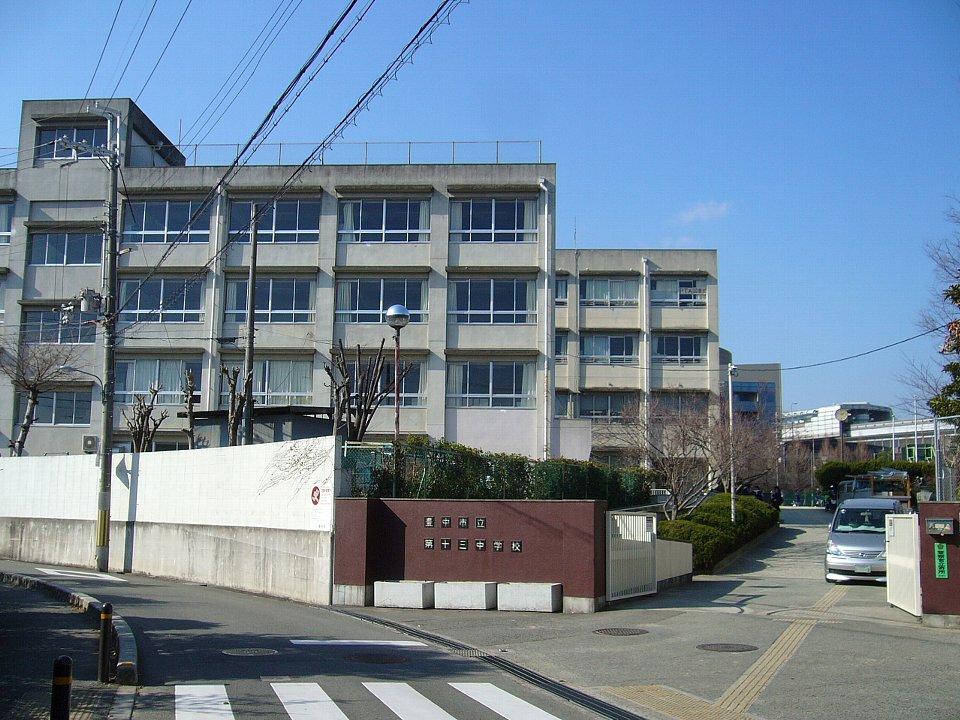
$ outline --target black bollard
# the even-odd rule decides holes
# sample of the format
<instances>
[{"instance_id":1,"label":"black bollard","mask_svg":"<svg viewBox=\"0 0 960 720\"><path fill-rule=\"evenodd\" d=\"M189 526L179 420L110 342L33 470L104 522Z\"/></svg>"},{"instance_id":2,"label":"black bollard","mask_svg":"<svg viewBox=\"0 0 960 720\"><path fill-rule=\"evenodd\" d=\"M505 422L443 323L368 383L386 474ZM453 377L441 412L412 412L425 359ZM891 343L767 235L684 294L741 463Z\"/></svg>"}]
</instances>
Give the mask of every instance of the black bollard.
<instances>
[{"instance_id":1,"label":"black bollard","mask_svg":"<svg viewBox=\"0 0 960 720\"><path fill-rule=\"evenodd\" d=\"M108 683L110 679L110 643L112 627L112 603L104 603L101 610L100 619L98 681L102 683Z\"/></svg>"},{"instance_id":2,"label":"black bollard","mask_svg":"<svg viewBox=\"0 0 960 720\"><path fill-rule=\"evenodd\" d=\"M54 662L50 720L69 720L70 712L70 701L72 677L72 659L66 655L58 657Z\"/></svg>"}]
</instances>

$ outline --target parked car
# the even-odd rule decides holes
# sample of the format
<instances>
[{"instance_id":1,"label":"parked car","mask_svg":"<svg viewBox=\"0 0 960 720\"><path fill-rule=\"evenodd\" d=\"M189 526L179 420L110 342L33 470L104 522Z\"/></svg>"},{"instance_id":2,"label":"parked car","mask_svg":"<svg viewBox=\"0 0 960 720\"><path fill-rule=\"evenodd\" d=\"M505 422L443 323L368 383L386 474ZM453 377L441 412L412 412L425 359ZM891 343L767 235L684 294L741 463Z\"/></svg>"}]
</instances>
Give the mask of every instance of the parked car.
<instances>
[{"instance_id":1,"label":"parked car","mask_svg":"<svg viewBox=\"0 0 960 720\"><path fill-rule=\"evenodd\" d=\"M830 525L824 566L826 582L865 580L882 583L886 583L885 518L887 514L908 512L907 508L900 500L892 498L860 498L841 501Z\"/></svg>"}]
</instances>

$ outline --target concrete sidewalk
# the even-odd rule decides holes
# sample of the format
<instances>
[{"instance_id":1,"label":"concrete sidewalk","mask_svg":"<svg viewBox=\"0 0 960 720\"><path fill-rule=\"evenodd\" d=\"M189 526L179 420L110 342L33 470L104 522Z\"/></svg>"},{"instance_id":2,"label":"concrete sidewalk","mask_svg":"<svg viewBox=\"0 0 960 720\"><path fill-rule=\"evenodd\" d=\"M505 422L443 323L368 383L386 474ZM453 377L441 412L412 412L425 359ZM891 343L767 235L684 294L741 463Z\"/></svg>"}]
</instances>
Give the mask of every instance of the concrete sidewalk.
<instances>
[{"instance_id":1,"label":"concrete sidewalk","mask_svg":"<svg viewBox=\"0 0 960 720\"><path fill-rule=\"evenodd\" d=\"M748 718L807 720L877 720L902 718L905 713L928 720L957 720L960 690L955 680L955 659L960 657L960 633L921 627L914 617L888 606L883 585L831 586L823 580L822 562L828 516L820 510L784 508L781 530L728 568L726 575L698 576L691 584L627 602L595 615L559 615L481 611L428 611L364 608L363 612L462 642L512 661L649 718L692 720ZM697 647L706 644L752 645L754 650L718 653ZM619 628L646 631L636 635L610 635L599 631Z\"/></svg>"},{"instance_id":2,"label":"concrete sidewalk","mask_svg":"<svg viewBox=\"0 0 960 720\"><path fill-rule=\"evenodd\" d=\"M51 683L53 662L59 655L69 655L73 661L72 720L103 719L110 713L116 688L96 682L97 667L98 629L81 611L37 591L0 584L0 699L0 720L46 720L50 715Z\"/></svg>"}]
</instances>

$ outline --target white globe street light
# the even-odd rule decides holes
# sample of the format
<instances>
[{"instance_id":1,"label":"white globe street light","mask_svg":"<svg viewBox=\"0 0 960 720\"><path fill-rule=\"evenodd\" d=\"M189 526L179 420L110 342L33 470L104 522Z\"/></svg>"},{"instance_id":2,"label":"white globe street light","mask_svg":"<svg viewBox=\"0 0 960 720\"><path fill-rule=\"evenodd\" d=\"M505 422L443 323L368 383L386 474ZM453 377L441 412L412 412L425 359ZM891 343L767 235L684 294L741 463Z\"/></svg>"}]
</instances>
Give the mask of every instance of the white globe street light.
<instances>
[{"instance_id":1,"label":"white globe street light","mask_svg":"<svg viewBox=\"0 0 960 720\"><path fill-rule=\"evenodd\" d=\"M394 395L395 417L394 440L394 466L393 495L396 496L397 484L397 477L399 466L400 418L400 389L399 385L400 375L400 332L410 321L410 312L403 304L395 304L388 308L385 314L387 324L395 330L394 379Z\"/></svg>"}]
</instances>

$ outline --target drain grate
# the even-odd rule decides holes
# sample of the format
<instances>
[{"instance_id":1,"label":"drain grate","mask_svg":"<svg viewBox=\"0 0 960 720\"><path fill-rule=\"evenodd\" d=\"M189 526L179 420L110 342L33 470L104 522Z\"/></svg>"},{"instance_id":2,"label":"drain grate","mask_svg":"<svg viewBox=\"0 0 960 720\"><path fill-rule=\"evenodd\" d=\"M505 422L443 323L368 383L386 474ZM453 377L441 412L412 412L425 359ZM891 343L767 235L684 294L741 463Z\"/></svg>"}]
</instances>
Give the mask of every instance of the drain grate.
<instances>
[{"instance_id":1,"label":"drain grate","mask_svg":"<svg viewBox=\"0 0 960 720\"><path fill-rule=\"evenodd\" d=\"M730 643L714 643L710 644L702 644L697 646L698 649L715 652L735 653L757 651L758 647L746 644Z\"/></svg>"},{"instance_id":2,"label":"drain grate","mask_svg":"<svg viewBox=\"0 0 960 720\"><path fill-rule=\"evenodd\" d=\"M370 664L398 664L405 663L406 659L398 655L393 654L373 653L359 653L344 656L344 659L355 662Z\"/></svg>"},{"instance_id":3,"label":"drain grate","mask_svg":"<svg viewBox=\"0 0 960 720\"><path fill-rule=\"evenodd\" d=\"M274 649L262 648L233 648L231 649L226 649L221 651L223 654L231 656L246 657L265 656L277 655L278 651Z\"/></svg>"},{"instance_id":4,"label":"drain grate","mask_svg":"<svg viewBox=\"0 0 960 720\"><path fill-rule=\"evenodd\" d=\"M646 634L650 631L644 629L636 628L612 627L614 628L602 628L593 631L597 634L612 636L636 636Z\"/></svg>"}]
</instances>

